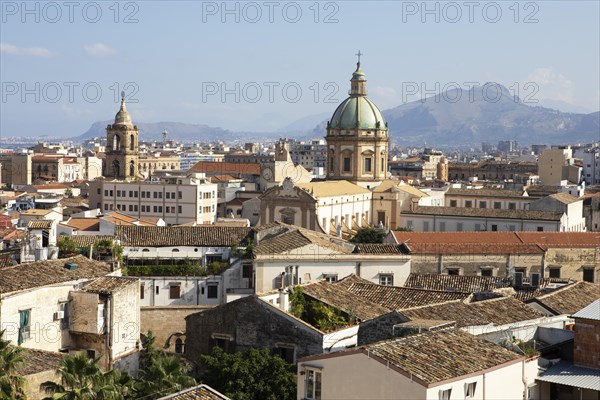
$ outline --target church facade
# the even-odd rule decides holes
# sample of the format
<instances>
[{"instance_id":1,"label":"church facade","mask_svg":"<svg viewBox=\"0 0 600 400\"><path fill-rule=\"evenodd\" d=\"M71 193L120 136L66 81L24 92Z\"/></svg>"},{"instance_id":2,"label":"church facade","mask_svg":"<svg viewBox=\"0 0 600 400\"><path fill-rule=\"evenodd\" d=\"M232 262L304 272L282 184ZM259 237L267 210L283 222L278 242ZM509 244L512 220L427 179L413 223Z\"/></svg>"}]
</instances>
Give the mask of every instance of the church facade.
<instances>
[{"instance_id":1,"label":"church facade","mask_svg":"<svg viewBox=\"0 0 600 400\"><path fill-rule=\"evenodd\" d=\"M285 174L285 178L281 184L272 186L260 196L261 207L258 225L266 224L278 221L345 238L353 236L360 227L379 225L395 229L398 222L396 215L401 207L396 196L386 196L383 189L377 192L376 188L385 186L385 191L403 183L388 180L388 152L389 136L388 127L381 112L375 104L367 98L366 79L359 61L351 79L350 96L337 107L327 125L327 167L326 181L298 182L289 174Z\"/></svg>"}]
</instances>

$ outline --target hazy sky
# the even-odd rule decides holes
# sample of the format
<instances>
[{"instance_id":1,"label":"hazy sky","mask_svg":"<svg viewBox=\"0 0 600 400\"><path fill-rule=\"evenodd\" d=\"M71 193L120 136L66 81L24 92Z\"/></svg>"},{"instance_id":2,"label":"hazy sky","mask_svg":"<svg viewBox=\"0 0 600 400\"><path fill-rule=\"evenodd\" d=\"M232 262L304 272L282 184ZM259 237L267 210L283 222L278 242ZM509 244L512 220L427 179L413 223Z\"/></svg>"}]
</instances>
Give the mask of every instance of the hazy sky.
<instances>
[{"instance_id":1,"label":"hazy sky","mask_svg":"<svg viewBox=\"0 0 600 400\"><path fill-rule=\"evenodd\" d=\"M333 112L337 103L346 97L356 60L355 54L360 48L370 98L383 109L421 98L414 88L425 89L424 96L443 89L492 81L501 83L532 103L553 104L568 110L596 111L600 110L600 10L598 1L479 2L475 1L441 2L346 1L326 2L233 2L169 1L27 2L2 0L0 71L2 84L0 136L78 135L86 131L93 122L112 119L118 109L119 93L125 89L134 122L172 121L204 124L238 130L256 131L275 130L307 115Z\"/></svg>"}]
</instances>

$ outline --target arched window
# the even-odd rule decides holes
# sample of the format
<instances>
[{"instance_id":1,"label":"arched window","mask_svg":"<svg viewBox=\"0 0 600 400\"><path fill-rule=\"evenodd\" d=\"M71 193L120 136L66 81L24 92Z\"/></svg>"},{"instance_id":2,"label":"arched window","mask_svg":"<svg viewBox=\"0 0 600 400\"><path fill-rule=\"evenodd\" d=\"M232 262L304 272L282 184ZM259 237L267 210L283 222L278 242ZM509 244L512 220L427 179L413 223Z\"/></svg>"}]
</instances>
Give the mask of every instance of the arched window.
<instances>
[{"instance_id":1,"label":"arched window","mask_svg":"<svg viewBox=\"0 0 600 400\"><path fill-rule=\"evenodd\" d=\"M130 150L133 151L135 150L135 138L133 134L131 134L130 137Z\"/></svg>"},{"instance_id":2,"label":"arched window","mask_svg":"<svg viewBox=\"0 0 600 400\"><path fill-rule=\"evenodd\" d=\"M130 163L129 170L129 174L131 177L135 176L135 164L132 160Z\"/></svg>"},{"instance_id":3,"label":"arched window","mask_svg":"<svg viewBox=\"0 0 600 400\"><path fill-rule=\"evenodd\" d=\"M180 354L184 352L184 343L182 339L181 338L177 338L175 342L175 352Z\"/></svg>"},{"instance_id":4,"label":"arched window","mask_svg":"<svg viewBox=\"0 0 600 400\"><path fill-rule=\"evenodd\" d=\"M119 135L114 135L113 140L113 150L116 151L120 150L120 140L121 140Z\"/></svg>"}]
</instances>

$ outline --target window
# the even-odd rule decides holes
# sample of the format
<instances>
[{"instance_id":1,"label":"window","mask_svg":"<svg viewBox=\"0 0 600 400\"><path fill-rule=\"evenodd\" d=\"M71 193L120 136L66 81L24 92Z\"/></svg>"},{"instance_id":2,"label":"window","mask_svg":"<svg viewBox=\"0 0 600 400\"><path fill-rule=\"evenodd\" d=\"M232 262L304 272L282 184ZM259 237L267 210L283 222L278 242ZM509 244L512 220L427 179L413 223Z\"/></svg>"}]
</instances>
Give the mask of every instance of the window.
<instances>
[{"instance_id":1,"label":"window","mask_svg":"<svg viewBox=\"0 0 600 400\"><path fill-rule=\"evenodd\" d=\"M457 231L459 232L463 231L463 224L464 223L460 222L458 223L457 224Z\"/></svg>"},{"instance_id":2,"label":"window","mask_svg":"<svg viewBox=\"0 0 600 400\"><path fill-rule=\"evenodd\" d=\"M280 356L285 361L290 364L294 364L295 362L295 350L294 346L288 345L277 345L273 350L273 354Z\"/></svg>"},{"instance_id":3,"label":"window","mask_svg":"<svg viewBox=\"0 0 600 400\"><path fill-rule=\"evenodd\" d=\"M26 310L19 310L19 320L18 341L18 345L20 345L26 340L30 339L30 332L31 324L30 326L31 312L31 308Z\"/></svg>"},{"instance_id":4,"label":"window","mask_svg":"<svg viewBox=\"0 0 600 400\"><path fill-rule=\"evenodd\" d=\"M324 274L324 279L328 282L332 283L337 281L338 279L338 275L336 274Z\"/></svg>"},{"instance_id":5,"label":"window","mask_svg":"<svg viewBox=\"0 0 600 400\"><path fill-rule=\"evenodd\" d=\"M460 269L458 268L448 268L447 270L447 274L450 275L460 275Z\"/></svg>"},{"instance_id":6,"label":"window","mask_svg":"<svg viewBox=\"0 0 600 400\"><path fill-rule=\"evenodd\" d=\"M178 206L178 213L182 213L182 206Z\"/></svg>"},{"instance_id":7,"label":"window","mask_svg":"<svg viewBox=\"0 0 600 400\"><path fill-rule=\"evenodd\" d=\"M372 158L369 157L364 159L365 163L365 172L371 172L372 170Z\"/></svg>"},{"instance_id":8,"label":"window","mask_svg":"<svg viewBox=\"0 0 600 400\"><path fill-rule=\"evenodd\" d=\"M450 400L451 398L451 393L452 389L447 389L445 390L440 390L439 393L439 399L442 400Z\"/></svg>"},{"instance_id":9,"label":"window","mask_svg":"<svg viewBox=\"0 0 600 400\"><path fill-rule=\"evenodd\" d=\"M169 299L179 299L181 296L180 289L180 285L178 284L170 284L169 289Z\"/></svg>"},{"instance_id":10,"label":"window","mask_svg":"<svg viewBox=\"0 0 600 400\"><path fill-rule=\"evenodd\" d=\"M60 309L63 313L63 317L60 321L60 330L64 330L69 328L69 315L70 307L69 302L64 302L60 303Z\"/></svg>"},{"instance_id":11,"label":"window","mask_svg":"<svg viewBox=\"0 0 600 400\"><path fill-rule=\"evenodd\" d=\"M450 200L450 207L457 207L457 200Z\"/></svg>"},{"instance_id":12,"label":"window","mask_svg":"<svg viewBox=\"0 0 600 400\"><path fill-rule=\"evenodd\" d=\"M493 205L494 209L501 209L501 202L494 202Z\"/></svg>"},{"instance_id":13,"label":"window","mask_svg":"<svg viewBox=\"0 0 600 400\"><path fill-rule=\"evenodd\" d=\"M471 398L475 397L476 384L478 384L475 382L465 383L465 398Z\"/></svg>"},{"instance_id":14,"label":"window","mask_svg":"<svg viewBox=\"0 0 600 400\"><path fill-rule=\"evenodd\" d=\"M508 209L513 210L517 209L516 208L516 203L512 202L509 202L508 205Z\"/></svg>"},{"instance_id":15,"label":"window","mask_svg":"<svg viewBox=\"0 0 600 400\"><path fill-rule=\"evenodd\" d=\"M549 268L549 277L552 278L560 278L560 268L555 267L553 268Z\"/></svg>"},{"instance_id":16,"label":"window","mask_svg":"<svg viewBox=\"0 0 600 400\"><path fill-rule=\"evenodd\" d=\"M446 230L446 223L444 222L440 222L439 227L439 231L441 232L445 232Z\"/></svg>"},{"instance_id":17,"label":"window","mask_svg":"<svg viewBox=\"0 0 600 400\"><path fill-rule=\"evenodd\" d=\"M391 274L380 274L379 278L380 277L379 281L380 285L391 286L393 286L393 275Z\"/></svg>"},{"instance_id":18,"label":"window","mask_svg":"<svg viewBox=\"0 0 600 400\"><path fill-rule=\"evenodd\" d=\"M234 344L231 336L224 334L212 334L209 342L209 346L212 350L213 347L219 347L225 351L229 353L234 351Z\"/></svg>"},{"instance_id":19,"label":"window","mask_svg":"<svg viewBox=\"0 0 600 400\"><path fill-rule=\"evenodd\" d=\"M156 292L156 295L160 294L159 293L159 286L156 286L156 290L155 288Z\"/></svg>"},{"instance_id":20,"label":"window","mask_svg":"<svg viewBox=\"0 0 600 400\"><path fill-rule=\"evenodd\" d=\"M527 274L527 269L525 268L515 268L515 273L520 273L524 276L528 275Z\"/></svg>"},{"instance_id":21,"label":"window","mask_svg":"<svg viewBox=\"0 0 600 400\"><path fill-rule=\"evenodd\" d=\"M484 276L489 277L493 276L493 270L490 268L482 268L481 271L481 276Z\"/></svg>"},{"instance_id":22,"label":"window","mask_svg":"<svg viewBox=\"0 0 600 400\"><path fill-rule=\"evenodd\" d=\"M379 211L377 213L377 223L387 224L386 223L385 212ZM346 218L347 223L348 223L348 219Z\"/></svg>"},{"instance_id":23,"label":"window","mask_svg":"<svg viewBox=\"0 0 600 400\"><path fill-rule=\"evenodd\" d=\"M146 193L147 192L143 191L141 193L141 198L146 198Z\"/></svg>"},{"instance_id":24,"label":"window","mask_svg":"<svg viewBox=\"0 0 600 400\"><path fill-rule=\"evenodd\" d=\"M466 200L465 203L465 208L471 208L473 207L472 202L471 200Z\"/></svg>"},{"instance_id":25,"label":"window","mask_svg":"<svg viewBox=\"0 0 600 400\"><path fill-rule=\"evenodd\" d=\"M480 201L479 204L479 208L487 208L487 202L485 201Z\"/></svg>"},{"instance_id":26,"label":"window","mask_svg":"<svg viewBox=\"0 0 600 400\"><path fill-rule=\"evenodd\" d=\"M594 268L584 268L583 271L583 281L588 282L594 283L594 278L595 272Z\"/></svg>"},{"instance_id":27,"label":"window","mask_svg":"<svg viewBox=\"0 0 600 400\"><path fill-rule=\"evenodd\" d=\"M544 230L543 227L537 227L537 231L540 232L542 232Z\"/></svg>"},{"instance_id":28,"label":"window","mask_svg":"<svg viewBox=\"0 0 600 400\"><path fill-rule=\"evenodd\" d=\"M305 394L305 399L316 400L321 400L321 372L311 369L306 369Z\"/></svg>"},{"instance_id":29,"label":"window","mask_svg":"<svg viewBox=\"0 0 600 400\"><path fill-rule=\"evenodd\" d=\"M218 298L218 284L208 284L207 287L207 298L211 299L215 299Z\"/></svg>"},{"instance_id":30,"label":"window","mask_svg":"<svg viewBox=\"0 0 600 400\"><path fill-rule=\"evenodd\" d=\"M351 158L349 157L344 157L343 160L343 172L350 172L351 168Z\"/></svg>"},{"instance_id":31,"label":"window","mask_svg":"<svg viewBox=\"0 0 600 400\"><path fill-rule=\"evenodd\" d=\"M175 342L175 353L179 353L180 354L184 352L184 344L182 339L181 338L177 338Z\"/></svg>"},{"instance_id":32,"label":"window","mask_svg":"<svg viewBox=\"0 0 600 400\"><path fill-rule=\"evenodd\" d=\"M423 230L424 232L428 232L429 230L429 221L424 221L423 224Z\"/></svg>"},{"instance_id":33,"label":"window","mask_svg":"<svg viewBox=\"0 0 600 400\"><path fill-rule=\"evenodd\" d=\"M491 226L491 230L494 231L498 231L498 226L496 224L492 224Z\"/></svg>"},{"instance_id":34,"label":"window","mask_svg":"<svg viewBox=\"0 0 600 400\"><path fill-rule=\"evenodd\" d=\"M142 299L143 300L145 296L145 284L141 283L143 284L140 284L140 299Z\"/></svg>"}]
</instances>

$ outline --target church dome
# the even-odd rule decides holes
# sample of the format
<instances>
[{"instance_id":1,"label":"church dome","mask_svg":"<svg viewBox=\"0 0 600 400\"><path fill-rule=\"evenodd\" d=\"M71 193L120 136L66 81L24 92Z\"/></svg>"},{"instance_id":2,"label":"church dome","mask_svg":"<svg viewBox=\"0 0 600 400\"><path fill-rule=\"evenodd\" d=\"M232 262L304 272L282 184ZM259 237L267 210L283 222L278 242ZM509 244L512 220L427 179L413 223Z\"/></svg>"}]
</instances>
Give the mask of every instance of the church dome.
<instances>
[{"instance_id":1,"label":"church dome","mask_svg":"<svg viewBox=\"0 0 600 400\"><path fill-rule=\"evenodd\" d=\"M366 80L365 75L360 66L360 62L358 62L356 71L352 74L350 97L343 101L336 109L328 125L328 128L337 129L376 129L387 130L387 128L383 115L377 106L370 100L366 97Z\"/></svg>"},{"instance_id":2,"label":"church dome","mask_svg":"<svg viewBox=\"0 0 600 400\"><path fill-rule=\"evenodd\" d=\"M124 96L121 101L121 105L120 109L116 115L114 125L123 125L132 128L133 124L130 115L126 109Z\"/></svg>"},{"instance_id":3,"label":"church dome","mask_svg":"<svg viewBox=\"0 0 600 400\"><path fill-rule=\"evenodd\" d=\"M365 96L359 96L357 97L349 97L340 104L332 116L329 128L346 129L387 129L383 115L376 105Z\"/></svg>"}]
</instances>

